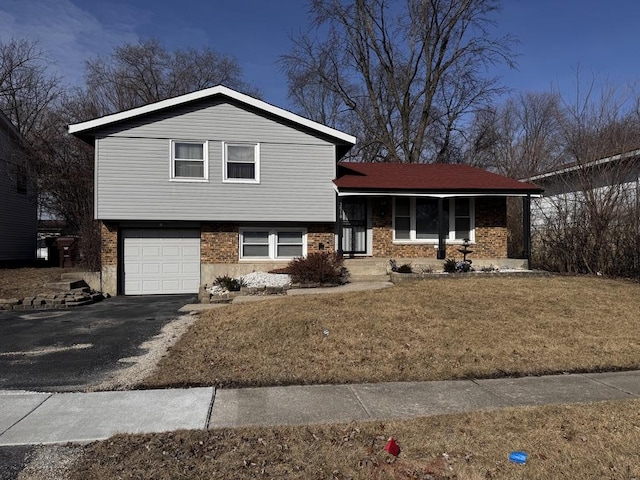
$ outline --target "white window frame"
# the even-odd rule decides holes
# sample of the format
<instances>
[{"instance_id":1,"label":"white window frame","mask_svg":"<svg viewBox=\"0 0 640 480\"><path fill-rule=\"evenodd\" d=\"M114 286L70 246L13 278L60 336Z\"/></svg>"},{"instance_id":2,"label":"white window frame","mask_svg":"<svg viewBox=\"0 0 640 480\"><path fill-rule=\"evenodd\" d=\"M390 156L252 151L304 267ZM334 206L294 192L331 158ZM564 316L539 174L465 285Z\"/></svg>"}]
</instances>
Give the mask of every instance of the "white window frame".
<instances>
[{"instance_id":1,"label":"white window frame","mask_svg":"<svg viewBox=\"0 0 640 480\"><path fill-rule=\"evenodd\" d=\"M209 141L180 140L170 140L170 181L181 182L209 182L209 156L208 152L209 148ZM203 177L188 177L176 176L175 171L175 160L188 160L186 159L176 159L175 154L175 144L195 144L202 145L203 149ZM196 161L195 159L190 161Z\"/></svg>"},{"instance_id":2,"label":"white window frame","mask_svg":"<svg viewBox=\"0 0 640 480\"><path fill-rule=\"evenodd\" d=\"M260 143L234 142L222 142L222 152L223 156L222 167L223 171L222 173L223 183L239 183L260 184ZM254 155L255 175L253 179L246 178L229 178L228 175L227 163L228 159L228 146L254 146Z\"/></svg>"},{"instance_id":3,"label":"white window frame","mask_svg":"<svg viewBox=\"0 0 640 480\"><path fill-rule=\"evenodd\" d=\"M449 202L449 223L447 235L445 239L448 244L462 244L464 240L455 238L455 200L458 198L467 198L469 201L469 213L470 221L469 242L475 243L475 197L451 197L443 199L443 202ZM393 199L393 214L392 218L393 238L393 243L400 244L438 244L438 239L418 239L416 235L416 197L409 197L410 203L410 239L396 239L396 230L395 226L396 220L396 196ZM435 197L427 197L437 199Z\"/></svg>"},{"instance_id":4,"label":"white window frame","mask_svg":"<svg viewBox=\"0 0 640 480\"><path fill-rule=\"evenodd\" d=\"M239 259L245 261L262 261L266 260L270 261L283 260L290 260L299 257L281 257L277 256L278 238L278 232L298 232L302 234L302 253L301 257L306 257L307 253L307 232L306 228L285 227L281 228L275 227L263 227L257 226L255 227L243 227L239 229ZM260 257L254 256L243 256L244 232L268 232L269 252L269 256L264 256Z\"/></svg>"}]
</instances>

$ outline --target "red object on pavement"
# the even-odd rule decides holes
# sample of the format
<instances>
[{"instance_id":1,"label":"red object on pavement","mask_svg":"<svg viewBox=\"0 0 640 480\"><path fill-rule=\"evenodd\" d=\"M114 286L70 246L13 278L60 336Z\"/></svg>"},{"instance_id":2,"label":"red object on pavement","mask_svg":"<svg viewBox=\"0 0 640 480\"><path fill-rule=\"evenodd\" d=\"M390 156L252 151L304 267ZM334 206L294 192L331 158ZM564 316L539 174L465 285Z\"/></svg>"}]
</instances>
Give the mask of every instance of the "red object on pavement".
<instances>
[{"instance_id":1,"label":"red object on pavement","mask_svg":"<svg viewBox=\"0 0 640 480\"><path fill-rule=\"evenodd\" d=\"M400 448L397 443L395 439L392 437L390 437L384 449L385 450L390 454L397 457L398 456L400 452Z\"/></svg>"}]
</instances>

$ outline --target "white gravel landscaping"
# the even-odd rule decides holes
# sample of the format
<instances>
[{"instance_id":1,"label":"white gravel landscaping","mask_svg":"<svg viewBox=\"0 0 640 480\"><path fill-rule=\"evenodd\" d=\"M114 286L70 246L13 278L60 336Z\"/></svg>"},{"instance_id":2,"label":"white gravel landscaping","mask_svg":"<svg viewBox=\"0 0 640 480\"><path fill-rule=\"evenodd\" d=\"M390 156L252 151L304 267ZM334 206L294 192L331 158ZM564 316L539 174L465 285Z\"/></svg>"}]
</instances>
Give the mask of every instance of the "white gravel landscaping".
<instances>
[{"instance_id":1,"label":"white gravel landscaping","mask_svg":"<svg viewBox=\"0 0 640 480\"><path fill-rule=\"evenodd\" d=\"M251 273L235 278L243 281L245 286L250 288L279 287L283 288L291 285L291 279L289 275L285 274L274 274L263 272L251 272ZM214 285L206 289L211 295L217 295L227 293L226 289L216 285Z\"/></svg>"},{"instance_id":2,"label":"white gravel landscaping","mask_svg":"<svg viewBox=\"0 0 640 480\"><path fill-rule=\"evenodd\" d=\"M291 279L289 275L285 274L274 274L263 272L252 272L241 277L247 287L285 287L291 285Z\"/></svg>"}]
</instances>

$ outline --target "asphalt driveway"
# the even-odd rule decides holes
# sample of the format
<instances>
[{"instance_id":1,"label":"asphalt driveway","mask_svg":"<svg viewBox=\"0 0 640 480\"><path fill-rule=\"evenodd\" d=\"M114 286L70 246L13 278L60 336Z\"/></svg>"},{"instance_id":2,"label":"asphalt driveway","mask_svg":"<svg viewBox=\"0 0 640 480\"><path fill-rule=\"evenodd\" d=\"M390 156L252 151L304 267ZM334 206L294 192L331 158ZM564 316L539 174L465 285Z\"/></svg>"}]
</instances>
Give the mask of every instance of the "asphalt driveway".
<instances>
[{"instance_id":1,"label":"asphalt driveway","mask_svg":"<svg viewBox=\"0 0 640 480\"><path fill-rule=\"evenodd\" d=\"M165 325L180 315L177 310L187 303L194 303L198 300L192 295L162 295L164 296L114 297L95 304L72 309L56 310L9 311L0 312L0 389L12 389L42 391L77 391L101 381L111 372L127 365L119 364L118 359L141 355L145 352L138 347L149 339L159 334Z\"/></svg>"}]
</instances>

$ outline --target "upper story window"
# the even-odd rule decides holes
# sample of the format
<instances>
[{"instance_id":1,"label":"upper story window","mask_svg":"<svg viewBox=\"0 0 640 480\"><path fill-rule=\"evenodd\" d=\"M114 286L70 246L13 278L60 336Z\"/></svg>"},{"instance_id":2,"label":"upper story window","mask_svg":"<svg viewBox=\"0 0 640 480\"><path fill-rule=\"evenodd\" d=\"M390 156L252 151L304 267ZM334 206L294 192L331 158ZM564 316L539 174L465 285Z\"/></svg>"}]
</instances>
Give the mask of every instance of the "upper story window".
<instances>
[{"instance_id":1,"label":"upper story window","mask_svg":"<svg viewBox=\"0 0 640 480\"><path fill-rule=\"evenodd\" d=\"M395 197L394 202L394 241L403 242L420 242L429 243L438 241L438 199L427 197ZM472 198L464 197L443 199L443 209L446 234L446 239L452 241L461 241L466 238L474 241L474 202Z\"/></svg>"},{"instance_id":2,"label":"upper story window","mask_svg":"<svg viewBox=\"0 0 640 480\"><path fill-rule=\"evenodd\" d=\"M171 179L175 180L192 181L206 181L208 178L208 142L171 141Z\"/></svg>"},{"instance_id":3,"label":"upper story window","mask_svg":"<svg viewBox=\"0 0 640 480\"><path fill-rule=\"evenodd\" d=\"M254 183L259 183L260 179L259 172L259 144L229 143L225 143L223 150L223 178L225 182Z\"/></svg>"}]
</instances>

